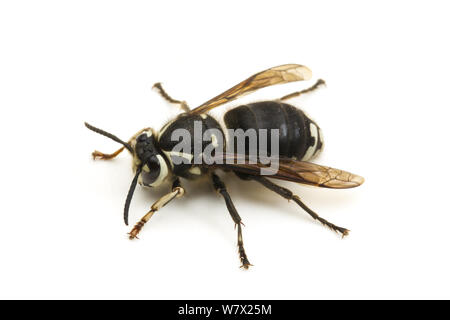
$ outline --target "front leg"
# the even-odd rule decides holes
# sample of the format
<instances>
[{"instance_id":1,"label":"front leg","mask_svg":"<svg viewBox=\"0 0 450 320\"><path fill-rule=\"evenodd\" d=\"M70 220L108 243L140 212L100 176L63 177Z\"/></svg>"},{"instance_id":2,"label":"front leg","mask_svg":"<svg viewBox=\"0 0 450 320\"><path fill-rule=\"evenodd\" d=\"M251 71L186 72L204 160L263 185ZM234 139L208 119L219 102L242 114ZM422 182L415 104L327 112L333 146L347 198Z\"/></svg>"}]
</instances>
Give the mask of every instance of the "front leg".
<instances>
[{"instance_id":1,"label":"front leg","mask_svg":"<svg viewBox=\"0 0 450 320\"><path fill-rule=\"evenodd\" d=\"M103 160L109 160L114 158L123 151L125 147L121 147L121 148L110 154L105 154L99 151L95 150L92 154L94 160L98 159Z\"/></svg>"},{"instance_id":2,"label":"front leg","mask_svg":"<svg viewBox=\"0 0 450 320\"><path fill-rule=\"evenodd\" d=\"M174 182L172 186L172 192L169 193L163 196L152 205L150 211L140 219L140 220L132 229L129 234L129 240L135 239L145 224L147 222L148 222L155 212L162 208L168 203L177 197L183 196L185 192L184 188L182 188L180 184L180 180L177 178Z\"/></svg>"},{"instance_id":3,"label":"front leg","mask_svg":"<svg viewBox=\"0 0 450 320\"><path fill-rule=\"evenodd\" d=\"M225 201L228 210L234 222L238 229L238 242L237 240L238 246L239 254L241 262L241 268L248 269L252 265L249 261L245 252L243 244L242 231L241 224L242 226L242 221L233 203L229 194L228 193L224 184L217 175L213 173L212 176L213 184L216 191L222 195Z\"/></svg>"}]
</instances>

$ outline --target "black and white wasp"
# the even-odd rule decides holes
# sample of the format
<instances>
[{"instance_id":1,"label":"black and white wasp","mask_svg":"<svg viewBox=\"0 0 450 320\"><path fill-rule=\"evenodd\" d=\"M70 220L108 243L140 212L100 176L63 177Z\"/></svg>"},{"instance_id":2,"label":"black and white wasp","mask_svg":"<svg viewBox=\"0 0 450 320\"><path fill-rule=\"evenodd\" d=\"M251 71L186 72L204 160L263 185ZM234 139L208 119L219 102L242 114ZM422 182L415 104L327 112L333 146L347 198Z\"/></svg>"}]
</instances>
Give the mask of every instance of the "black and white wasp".
<instances>
[{"instance_id":1,"label":"black and white wasp","mask_svg":"<svg viewBox=\"0 0 450 320\"><path fill-rule=\"evenodd\" d=\"M194 162L195 152L188 153L175 150L178 141L173 140L173 133L178 129L183 129L190 133L194 131L196 125L200 124L203 130L214 129L225 137L224 130L217 120L208 114L209 111L243 95L268 86L310 79L313 74L307 67L295 64L289 64L271 68L256 74L194 109L190 109L186 102L173 99L165 92L160 83L153 85L168 102L180 105L183 112L163 126L159 132L149 128L142 129L126 142L107 132L85 123L86 127L123 145L120 149L110 155L97 151L93 152L93 158L107 160L115 157L126 148L133 157L133 170L135 174L125 201L124 214L125 222L128 226L128 213L131 200L137 183L149 187L157 187L168 180L173 184L170 192L163 196L152 205L150 210L134 227L129 234L129 239L134 239L153 214L175 198L183 196L185 192L179 178L194 179L208 174L214 187L224 199L228 210L237 227L239 255L243 268L247 269L251 265L244 250L242 234L241 219L223 182L215 172L219 169L233 172L243 180L254 180L288 200L293 200L312 217L331 229L345 236L349 231L322 218L304 204L299 197L286 188L277 185L267 177L320 187L340 189L357 187L365 181L362 177L345 171L308 162L323 149L323 137L319 126L299 109L284 101L314 90L325 82L320 80L310 88L290 94L276 100L258 102L239 106L226 112L224 118L226 129L241 129L245 131L249 129L279 129L278 143L277 170L268 176L261 175L261 169L267 167L267 163L259 160L253 162L247 161L250 151L246 145L244 154L225 150L223 146L221 150L215 152L214 156L223 160L208 164ZM191 135L191 145L199 145L202 153L214 140L214 135L210 141L196 141L195 135Z\"/></svg>"}]
</instances>

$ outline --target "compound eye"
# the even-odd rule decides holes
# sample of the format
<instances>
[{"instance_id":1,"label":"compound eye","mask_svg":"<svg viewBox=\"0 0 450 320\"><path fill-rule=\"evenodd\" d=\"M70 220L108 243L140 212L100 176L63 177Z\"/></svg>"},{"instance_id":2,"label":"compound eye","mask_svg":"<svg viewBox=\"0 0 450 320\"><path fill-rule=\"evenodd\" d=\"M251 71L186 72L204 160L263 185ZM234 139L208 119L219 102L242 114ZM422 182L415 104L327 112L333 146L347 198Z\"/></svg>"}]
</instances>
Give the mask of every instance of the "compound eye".
<instances>
[{"instance_id":1,"label":"compound eye","mask_svg":"<svg viewBox=\"0 0 450 320\"><path fill-rule=\"evenodd\" d=\"M156 181L158 179L160 172L160 165L159 160L156 156L152 156L147 162L144 166L143 171L144 184L148 184L149 185Z\"/></svg>"},{"instance_id":2,"label":"compound eye","mask_svg":"<svg viewBox=\"0 0 450 320\"><path fill-rule=\"evenodd\" d=\"M150 170L150 172L158 172L159 175L160 168L160 164L159 159L155 156L151 158L148 164L148 166Z\"/></svg>"}]
</instances>

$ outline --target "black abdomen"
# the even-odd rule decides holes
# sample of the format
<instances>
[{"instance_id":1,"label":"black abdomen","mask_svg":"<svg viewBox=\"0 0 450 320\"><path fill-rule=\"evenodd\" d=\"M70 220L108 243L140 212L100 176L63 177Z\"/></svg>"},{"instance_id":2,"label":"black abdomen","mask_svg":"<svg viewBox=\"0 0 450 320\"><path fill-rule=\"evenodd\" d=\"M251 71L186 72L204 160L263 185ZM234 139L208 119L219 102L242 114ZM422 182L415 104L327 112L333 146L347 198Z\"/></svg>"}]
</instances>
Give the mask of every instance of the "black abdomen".
<instances>
[{"instance_id":1,"label":"black abdomen","mask_svg":"<svg viewBox=\"0 0 450 320\"><path fill-rule=\"evenodd\" d=\"M310 119L303 111L289 104L275 101L264 101L240 106L227 112L224 117L224 121L228 129L242 129L246 131L249 129L267 129L267 137L268 155L272 155L272 150L275 150L271 144L271 129L279 129L279 155L283 157L289 157L301 160L309 160L319 153L323 145L323 139L320 129L315 122ZM245 151L247 155L250 152L247 140ZM235 152L237 152L236 145L236 137L235 140ZM258 148L260 148L260 142L258 137Z\"/></svg>"}]
</instances>

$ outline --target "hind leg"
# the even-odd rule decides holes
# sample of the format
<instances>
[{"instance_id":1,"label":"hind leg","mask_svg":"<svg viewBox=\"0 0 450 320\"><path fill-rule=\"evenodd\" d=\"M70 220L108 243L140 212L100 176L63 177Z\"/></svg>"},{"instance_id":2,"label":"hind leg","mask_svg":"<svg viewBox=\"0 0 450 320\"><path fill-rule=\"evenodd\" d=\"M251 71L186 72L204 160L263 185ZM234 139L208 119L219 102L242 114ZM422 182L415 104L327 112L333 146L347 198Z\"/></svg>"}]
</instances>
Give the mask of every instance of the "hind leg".
<instances>
[{"instance_id":1,"label":"hind leg","mask_svg":"<svg viewBox=\"0 0 450 320\"><path fill-rule=\"evenodd\" d=\"M168 95L166 91L163 88L160 82L153 84L153 88L156 88L161 96L167 101L174 104L178 104L181 108L183 110L186 112L190 111L190 109L186 102L185 101L181 101L174 99Z\"/></svg>"},{"instance_id":2,"label":"hind leg","mask_svg":"<svg viewBox=\"0 0 450 320\"><path fill-rule=\"evenodd\" d=\"M278 100L284 101L292 98L297 97L306 93L308 93L314 91L320 87L321 85L325 85L325 81L321 79L319 79L312 87L305 89L301 91L295 92L282 97Z\"/></svg>"},{"instance_id":3,"label":"hind leg","mask_svg":"<svg viewBox=\"0 0 450 320\"><path fill-rule=\"evenodd\" d=\"M288 200L292 200L300 206L304 210L314 219L317 220L335 232L340 233L343 237L349 234L349 230L345 228L336 225L328 221L321 217L304 204L298 196L294 194L288 189L280 186L263 177L259 176L253 176L247 175L245 176L237 175L241 178L247 180L253 180L258 182L270 190L278 194L284 198Z\"/></svg>"}]
</instances>

